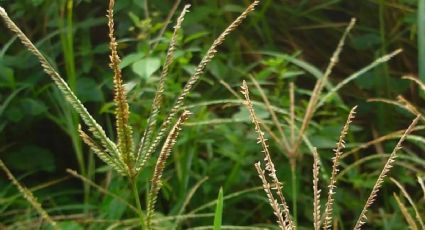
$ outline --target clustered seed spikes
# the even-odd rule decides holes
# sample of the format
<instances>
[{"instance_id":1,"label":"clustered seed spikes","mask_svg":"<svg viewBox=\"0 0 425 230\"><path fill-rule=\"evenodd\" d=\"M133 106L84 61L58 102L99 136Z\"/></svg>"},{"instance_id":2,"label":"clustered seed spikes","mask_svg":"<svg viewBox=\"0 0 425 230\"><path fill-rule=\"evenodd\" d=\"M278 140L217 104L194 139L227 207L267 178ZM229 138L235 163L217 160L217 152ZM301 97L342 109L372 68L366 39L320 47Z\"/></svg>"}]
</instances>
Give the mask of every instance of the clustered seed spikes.
<instances>
[{"instance_id":1,"label":"clustered seed spikes","mask_svg":"<svg viewBox=\"0 0 425 230\"><path fill-rule=\"evenodd\" d=\"M152 143L150 144L148 149L146 153L142 153L142 161L140 164L142 168L146 162L146 160L155 150L165 135L168 131L172 122L176 115L183 105L184 100L191 90L193 86L197 83L204 71L207 65L214 57L217 52L217 48L223 43L226 37L240 25L250 12L254 11L256 6L259 4L259 1L255 1L249 5L242 14L227 27L218 37L213 43L208 50L195 70L195 73L191 76L178 97L156 136Z\"/></svg>"},{"instance_id":2,"label":"clustered seed spikes","mask_svg":"<svg viewBox=\"0 0 425 230\"><path fill-rule=\"evenodd\" d=\"M110 66L114 73L113 81L114 83L114 101L116 105L116 116L117 144L111 141L106 135L103 129L88 112L66 83L42 54L8 16L4 9L0 7L0 15L3 19L7 27L16 34L21 41L39 60L45 72L52 78L67 100L81 117L83 121L94 138L92 138L80 128L80 134L85 143L104 161L122 175L127 176L135 176L142 170L145 164L152 154L156 151L158 146L162 141L165 135L169 133L176 117L183 105L186 97L194 86L198 81L203 73L207 64L211 61L217 52L217 48L222 44L227 36L239 26L249 13L254 10L259 1L255 1L250 5L246 9L240 16L227 27L224 31L213 43L180 94L162 125L157 133L154 132L157 121L157 117L161 106L165 83L169 68L173 61L177 40L178 31L180 30L185 15L191 5L186 5L177 20L166 57L166 60L161 73L159 83L152 106L152 110L148 120L148 126L144 133L136 152L133 147L132 130L129 124L129 108L123 84L121 69L119 67L120 60L117 49L117 42L114 33L114 28L113 11L115 0L110 0L107 12L109 35L110 41L109 46L111 51L110 58Z\"/></svg>"},{"instance_id":3,"label":"clustered seed spikes","mask_svg":"<svg viewBox=\"0 0 425 230\"><path fill-rule=\"evenodd\" d=\"M282 191L282 183L277 179L275 166L272 161L268 147L267 140L262 132L259 120L256 115L252 102L249 96L249 88L244 80L241 87L241 92L245 98L244 104L248 110L255 130L258 136L257 139L265 156L264 161L266 165L265 171L262 168L260 162L255 163L255 167L260 178L265 192L276 217L279 227L284 230L297 228L293 224L290 218L289 209L284 198ZM321 219L323 219L323 229L330 229L332 225L333 210L336 179L339 170L338 167L342 152L345 147L345 138L348 132L349 126L353 120L357 106L351 109L346 122L342 129L338 142L334 151L332 173L328 187L328 198L323 216L320 215L321 208L320 203L319 175L320 163L316 147L313 152L314 161L313 164L313 210L314 230L320 229L321 223ZM382 171L378 178L354 228L356 230L360 230L362 225L367 221L366 213L368 209L373 203L385 178L389 172L406 137L410 134L421 117L419 114L406 130L393 150ZM281 203L281 205L275 197L273 191L277 194ZM272 184L267 180L267 176L271 178ZM285 217L281 216L284 212Z\"/></svg>"},{"instance_id":4,"label":"clustered seed spikes","mask_svg":"<svg viewBox=\"0 0 425 230\"><path fill-rule=\"evenodd\" d=\"M114 95L117 138L117 144L109 139L103 129L90 114L56 70L27 37L8 16L5 10L0 6L0 16L11 31L15 33L25 47L37 57L43 69L52 79L66 99L80 116L89 133L84 132L80 125L78 130L82 139L98 157L121 175L130 178L130 183L139 174L152 154L156 152L163 139L167 136L157 161L148 201L148 217L147 222L149 226L153 215L156 198L161 187L160 180L165 163L175 143L182 125L188 118L190 113L184 110L179 119L175 119L182 109L185 99L204 72L207 65L215 56L218 48L224 41L227 36L238 27L259 2L254 0L215 40L197 67L194 74L190 77L161 126L157 130L157 122L162 102L166 78L174 58L174 53L177 43L177 37L190 4L185 6L177 20L160 77L158 87L152 105L152 109L147 121L147 127L136 149L133 143L132 129L129 123L130 110L123 84L122 73L119 65L121 61L118 52L118 44L115 36L113 8L116 0L110 0L107 13L109 33L110 67L113 71ZM143 219L143 215L140 210L139 214L143 228L145 224Z\"/></svg>"},{"instance_id":5,"label":"clustered seed spikes","mask_svg":"<svg viewBox=\"0 0 425 230\"><path fill-rule=\"evenodd\" d=\"M257 117L251 100L250 99L248 86L244 80L241 87L241 92L245 98L244 103L248 110L257 135L257 143L261 145L264 156L265 168L268 173L267 176L271 178L272 182L272 187L267 180L265 172L261 167L260 162L256 163L255 166L260 177L263 183L263 187L268 197L270 204L274 210L274 214L278 217L278 223L281 229L294 229L295 227L290 217L289 208L285 199L283 195L282 188L282 183L278 180L275 167L270 155L269 148L267 143L267 139L264 137L264 133L261 129L260 121ZM272 190L274 190L278 197L280 204L274 197ZM283 218L281 213L284 213L285 217ZM282 206L283 210L282 212L280 206Z\"/></svg>"},{"instance_id":6,"label":"clustered seed spikes","mask_svg":"<svg viewBox=\"0 0 425 230\"><path fill-rule=\"evenodd\" d=\"M174 31L171 39L169 48L167 52L165 63L162 70L159 82L152 105L152 109L147 124L148 124L143 136L142 136L137 154L137 160L136 158L137 165L143 165L147 160L150 155L146 154L141 158L142 153L147 153L148 143L152 143L151 142L153 136L152 134L154 130L161 105L165 86L165 81L168 75L169 68L173 61L175 48L176 47L178 31L180 30L184 19L184 17L191 5L185 5L185 6L177 20L177 22L174 27Z\"/></svg>"}]
</instances>

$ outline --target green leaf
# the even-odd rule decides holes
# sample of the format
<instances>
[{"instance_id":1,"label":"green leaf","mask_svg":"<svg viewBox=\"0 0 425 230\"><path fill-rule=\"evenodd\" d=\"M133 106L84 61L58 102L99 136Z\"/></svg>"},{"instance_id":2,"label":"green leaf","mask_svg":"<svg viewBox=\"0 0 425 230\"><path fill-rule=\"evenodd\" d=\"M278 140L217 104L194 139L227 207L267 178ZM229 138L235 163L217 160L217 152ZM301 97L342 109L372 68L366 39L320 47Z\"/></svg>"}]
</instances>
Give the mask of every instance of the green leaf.
<instances>
[{"instance_id":1,"label":"green leaf","mask_svg":"<svg viewBox=\"0 0 425 230\"><path fill-rule=\"evenodd\" d=\"M217 203L214 218L214 230L221 230L222 221L223 205L223 190L224 189L220 188L217 200Z\"/></svg>"},{"instance_id":2,"label":"green leaf","mask_svg":"<svg viewBox=\"0 0 425 230\"><path fill-rule=\"evenodd\" d=\"M36 116L42 114L47 111L47 106L41 101L36 100L29 98L25 98L20 101L21 106L25 112L33 116Z\"/></svg>"},{"instance_id":3,"label":"green leaf","mask_svg":"<svg viewBox=\"0 0 425 230\"><path fill-rule=\"evenodd\" d=\"M264 107L260 107L256 105L254 105L254 109L256 114L258 118L262 119L266 119L268 118L270 114L269 113ZM241 109L241 110L233 115L233 119L242 120L250 120L250 116L248 111L245 109Z\"/></svg>"},{"instance_id":4,"label":"green leaf","mask_svg":"<svg viewBox=\"0 0 425 230\"><path fill-rule=\"evenodd\" d=\"M119 65L119 68L122 69L126 67L143 58L144 57L144 53L135 53L124 57Z\"/></svg>"},{"instance_id":5,"label":"green leaf","mask_svg":"<svg viewBox=\"0 0 425 230\"><path fill-rule=\"evenodd\" d=\"M56 164L54 160L54 156L49 150L32 145L28 145L21 148L14 152L5 155L5 161L8 166L14 170L27 171L39 171L54 172Z\"/></svg>"},{"instance_id":6,"label":"green leaf","mask_svg":"<svg viewBox=\"0 0 425 230\"><path fill-rule=\"evenodd\" d=\"M103 95L97 83L92 79L91 78L81 77L82 78L78 78L77 83L76 89L78 97L82 102L102 102L103 100Z\"/></svg>"},{"instance_id":7,"label":"green leaf","mask_svg":"<svg viewBox=\"0 0 425 230\"><path fill-rule=\"evenodd\" d=\"M14 88L15 86L15 81L13 69L7 67L0 64L0 87L5 87Z\"/></svg>"},{"instance_id":8,"label":"green leaf","mask_svg":"<svg viewBox=\"0 0 425 230\"><path fill-rule=\"evenodd\" d=\"M159 69L161 64L159 58L145 58L143 59L138 61L134 63L133 62L132 69L133 71L142 78L145 79L149 78L151 75Z\"/></svg>"},{"instance_id":9,"label":"green leaf","mask_svg":"<svg viewBox=\"0 0 425 230\"><path fill-rule=\"evenodd\" d=\"M82 230L84 229L81 225L74 221L65 221L61 222L58 222L58 224L60 228L60 229L65 230ZM52 229L53 230L53 228L49 226L48 230Z\"/></svg>"},{"instance_id":10,"label":"green leaf","mask_svg":"<svg viewBox=\"0 0 425 230\"><path fill-rule=\"evenodd\" d=\"M419 0L418 3L418 19L417 17L418 23L418 33L417 31L418 38L417 36L418 44L418 55L419 77L423 83L424 81L425 83L425 63L424 65L425 59L425 0Z\"/></svg>"}]
</instances>

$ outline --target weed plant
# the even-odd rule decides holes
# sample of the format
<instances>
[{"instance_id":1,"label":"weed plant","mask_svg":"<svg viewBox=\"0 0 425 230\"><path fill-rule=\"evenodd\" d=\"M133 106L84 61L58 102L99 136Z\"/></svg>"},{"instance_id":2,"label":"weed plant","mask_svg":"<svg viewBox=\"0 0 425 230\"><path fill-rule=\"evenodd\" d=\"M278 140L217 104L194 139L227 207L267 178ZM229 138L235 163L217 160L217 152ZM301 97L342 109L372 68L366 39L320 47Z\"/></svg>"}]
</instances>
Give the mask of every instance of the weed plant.
<instances>
[{"instance_id":1,"label":"weed plant","mask_svg":"<svg viewBox=\"0 0 425 230\"><path fill-rule=\"evenodd\" d=\"M107 13L109 33L110 66L113 71L114 95L117 140L115 144L106 134L104 130L95 120L74 93L69 85L54 68L47 59L8 16L5 10L0 7L0 15L9 29L14 32L27 49L38 58L45 72L49 75L68 102L80 116L89 133L79 126L78 131L81 138L97 156L122 176L127 177L133 194L141 229L151 229L156 200L161 186L162 171L175 143L182 125L189 118L190 112L186 110L181 112L185 98L203 73L206 66L213 58L217 52L217 48L222 44L228 34L237 28L259 2L255 1L247 7L240 16L227 27L224 31L213 43L178 97L161 126L157 130L158 115L161 107L165 81L174 57L178 33L189 5L185 6L177 20L157 89L152 105L151 114L147 120L147 127L137 147L134 146L132 129L129 123L130 113L120 67L121 60L118 54L118 44L115 37L114 20L114 0L110 0ZM151 180L150 190L147 196L146 213L142 210L139 192L136 183L136 177L145 167L148 160L162 142L162 148L159 153ZM58 228L56 224L41 207L28 190L22 188L11 175L10 177L31 204L38 210L41 215L53 227ZM12 175L2 161L0 165L7 174Z\"/></svg>"},{"instance_id":2,"label":"weed plant","mask_svg":"<svg viewBox=\"0 0 425 230\"><path fill-rule=\"evenodd\" d=\"M255 164L255 167L261 180L263 187L278 224L281 230L296 229L296 222L295 225L290 213L289 207L283 194L283 185L279 180L276 174L277 170L272 160L268 144L261 127L261 124L255 112L253 104L249 96L249 90L245 80L241 87L241 91L245 98L245 104L248 110L258 136L257 140L260 145L264 154L264 158L265 170L261 165L260 161ZM320 164L319 155L316 148L313 151L314 160L313 169L313 196L314 200L313 205L313 225L315 230L322 229L330 229L335 225L333 221L333 214L334 196L336 192L336 180L341 157L345 146L345 139L349 129L350 123L354 120L356 107L353 107L349 114L346 122L342 129L338 142L334 151L332 170L328 188L327 200L325 206L324 213L321 215L320 195L321 191L319 184L319 174ZM369 196L354 226L354 230L360 230L367 220L367 212L376 199L385 179L393 166L398 152L402 147L403 142L412 131L418 122L422 118L419 114L404 132L397 144L394 148L377 179ZM423 228L423 222L417 209L415 208L416 217ZM414 223L412 216L407 218L409 223Z\"/></svg>"},{"instance_id":3,"label":"weed plant","mask_svg":"<svg viewBox=\"0 0 425 230\"><path fill-rule=\"evenodd\" d=\"M287 156L289 160L278 161L279 176L284 182L291 181L293 183L284 183L285 188L282 192L285 196L290 218L285 221L292 220L293 224L300 228L307 226L311 222L317 227L319 225L324 226L320 222L317 213L317 197L319 185L315 186L312 199L304 195L308 193L304 191L304 184L311 179L303 173L307 167L310 171L310 165L305 166L304 162L309 159L310 153L315 153L313 146L317 146L319 153L334 145L333 134L332 130L342 122L340 114L349 110L344 102L348 98L344 97L349 95L350 99L357 98L357 103L361 103L359 114L364 116L365 109L369 115L367 119L360 119L361 126L366 127L371 123L383 122L401 125L402 122L395 122L387 119L393 111L388 109L391 113L381 113L386 117L379 116L378 122L370 120L370 114L383 109L367 109L362 102L365 96L363 92L369 95L380 95L381 89L387 87L394 89L393 85L383 85L390 79L395 82L400 82L386 76L399 71L400 63L407 59L411 63L411 49L413 40L409 38L417 33L414 28L406 38L407 29L391 16L407 18L414 13L413 5L407 1L403 4L392 1L366 1L356 7L360 12L355 13L362 25L356 32L350 35L348 33L352 25L346 30L340 43L347 45L344 59L348 57L348 62L339 67L333 66L339 58L341 50L334 51L333 58L325 72L309 63L320 63L323 57L328 57L332 49L330 45L334 39L335 29L342 25L321 12L335 11L341 14L352 16L352 11L342 8L348 2L324 1L319 3L315 1L291 2L287 4L275 4L269 0L264 0L262 7L247 25L248 30L243 32L246 36L240 36L228 48L225 55L219 55L203 70L220 82L222 87L217 87L215 83L206 78L199 86L201 95L193 91L189 94L195 97L201 97L208 101L198 103L182 104L169 126L170 131L184 109L196 111L196 116L185 122L185 126L192 127L183 132L179 142L184 144L174 146L174 152L183 154L173 154L168 160L173 162L174 168L161 176L161 169L165 165L151 166L149 161L135 179L139 179L138 187L141 180L148 180L154 177L163 177L161 185L149 190L149 185L142 185L138 189L141 196L146 190L146 196L155 197L158 189L162 188L164 200L155 201L150 203L151 207L146 207L143 214L148 215L148 209L152 210L156 202L168 211L166 218L159 213L151 221L155 228L161 229L174 229L179 227L197 229L216 229L221 225L222 229L257 229L274 228L274 226L262 224L252 227L236 225L247 225L247 223L261 223L269 219L269 209L263 208L262 197L252 192L262 189L253 178L255 172L252 168L252 162L257 161L258 157L252 154L257 147L254 143L250 143L244 138L253 136L254 132L250 129L246 130L238 123L248 121L249 115L242 108L239 112L235 106L240 106L245 100L232 88L239 88L240 78L246 78L248 72L253 73L250 79L253 85L252 92L261 99L252 101L263 130L274 141L270 144L282 153L275 157ZM94 183L94 172L104 172L106 167L95 167L91 152L86 155L83 155L79 131L86 140L99 142L91 133L86 131L88 126L84 125L78 130L78 121L72 113L72 107L67 103L63 103L60 93L57 89L46 98L54 102L52 107L57 108L59 116L48 112L46 116L64 130L71 136L78 163L79 174L72 170L68 170L69 174L83 181L85 198L89 195L98 200L90 204L101 202L98 206L92 207L88 204L81 205L84 209L93 208L99 209L100 214L93 218L89 217L93 210L85 210L84 217L79 217L79 214L65 216L96 230L95 221L106 221L98 225L114 228L120 228L124 226L135 227L139 225L137 219L123 219L122 209L130 210L130 215L139 212L135 201L128 202L126 198L128 191L127 186L129 178L124 171L125 176L112 176L109 170L101 185ZM328 206L334 209L332 220L334 226L347 227L351 224L344 221L346 216L342 214L341 209L351 212L356 206L360 211L362 203L353 201L352 197L362 197L369 187L371 188L376 177L374 169L380 167L379 160L390 156L383 151L379 151L379 145L390 148L394 145L385 145L384 141L400 139L405 130L400 130L381 137L374 136L375 140L362 144L357 144L356 142L364 141L363 136L347 133L348 144L353 147L341 156L339 160L341 170L336 176L335 181L344 182L338 187L344 187L347 183L354 186L353 190L341 192L331 198L334 205L326 205L325 209L329 210ZM84 35L74 40L84 44L87 39L87 24L96 25L105 23L100 19L87 16L90 20L73 24L72 17L73 13L72 0L58 2L59 13L54 21L60 21L58 31L54 31L36 44L38 48L43 49L51 58L58 55L52 51L57 46L61 46L61 52L64 56L65 76L69 87L75 92L71 77L78 75L77 82L81 80L85 85L90 85L93 92L106 83L103 79L101 84L82 76L87 73L87 68L91 67L98 76L105 75L99 63L94 65L89 63L98 63L97 59L93 58L93 53L99 52L103 44L93 47L72 47L72 36L77 28ZM183 68L174 68L170 69L169 77L182 75L194 69L188 62L200 49L199 44L190 42L196 37L198 41L208 37L209 32L205 32L200 23L204 22L218 27L229 20L230 12L235 11L240 12L244 9L237 8L231 1L201 1L199 8L203 15L194 13L194 16L185 22L197 24L189 28L193 33L193 27L197 33L178 41L189 48L181 53L178 49L175 54L177 61ZM142 49L158 60L153 47L157 47L161 51L166 49L159 38L165 33L167 26L151 23L150 18L155 12L149 12L149 7L144 7L145 18L139 18L131 12L129 14L132 20L130 31L137 39L137 51L123 58L120 68L131 67L136 73L136 59L140 59L143 54L138 53ZM404 193L389 197L385 187L380 196L385 200L381 206L387 210L396 209L394 214L382 210L378 213L370 213L369 217L373 225L388 229L394 226L404 226L401 220L404 216L411 228L420 226L412 206L406 199ZM130 129L137 130L133 134L133 151L137 152L136 140L139 140L138 132L143 128L142 136L145 136L149 127L151 115L147 123L144 116L140 115L140 107L148 109L153 106L138 98L146 95L144 91L151 92L149 86L156 80L150 80L142 84L127 80L129 84L125 86L128 104L131 104L134 111L129 119L133 125ZM417 150L408 147L403 150L410 154L399 154L399 158L394 164L403 166L402 170L417 172L420 178L423 163L420 158L413 153ZM180 88L180 84L187 83L187 78L180 78L173 82L168 79L167 90L162 93L162 107L166 107L167 97L171 98ZM5 94L8 98L0 108L0 115L11 110L7 103L23 96L29 89L19 84L12 94ZM312 182L318 183L318 177L322 177L326 181L330 181L331 172L327 170L325 162L328 155L320 154L319 161L315 166L318 175ZM366 9L372 5L379 8L379 15L381 22L378 29L369 26L373 19ZM71 213L67 211L68 206L58 207L45 210L51 214L51 219L56 220L61 226L60 215L56 215L63 208L65 213ZM152 143L159 130L157 126L167 118L167 114L158 114L151 141ZM108 108L116 108L100 95L102 104L101 113L115 113ZM302 75L311 75L318 79L312 92L303 88L310 83L310 79L304 79ZM52 49L43 44L57 33L61 35L60 43L53 43ZM330 73L336 78L350 72L350 76L336 84L325 78L331 78ZM107 116L103 116L106 126L102 126L108 134L113 132L113 126ZM267 43L267 50L279 50L279 52L254 52L262 42ZM168 24L178 7L180 1L176 1L171 11L167 16L164 24ZM292 50L303 50L303 53L295 53L290 55L282 54L280 50L284 50L288 47ZM378 59L351 74L352 69L362 65L372 57ZM214 216L214 226L192 227L208 221ZM421 136L411 134L406 138L413 143L421 140ZM403 47L405 51L400 56L400 50L396 50L388 55L385 55L391 47ZM17 223L10 226L28 226L34 223L36 218L29 217L30 221L21 224ZM365 153L374 147L377 149L378 154L363 156L359 153ZM4 57L5 52L15 39L11 39L3 48L0 57ZM224 95L226 88L238 99L227 99ZM47 30L51 28L39 26L33 30L28 30L28 34L42 30ZM409 177L399 177L400 184L411 183ZM358 48L361 44L362 37L367 37L366 48ZM0 131L7 125L8 119L0 121ZM318 28L330 28L320 32L326 35L317 37ZM361 175L360 167L365 167L369 176ZM361 49L367 50L367 56L357 56ZM85 99L84 94L79 98L92 110ZM171 208L169 201L174 199L177 206ZM354 162L343 160L350 156L356 158ZM237 61L245 60L247 63L239 67ZM223 188L216 199L216 192L222 184ZM22 54L16 55L18 60L26 60ZM380 131L394 130L387 125ZM385 78L376 79L374 77L383 75L386 68ZM96 190L89 194L87 190L90 186ZM198 180L193 186L188 182L193 179ZM391 15L385 12L391 9L397 9L397 12L392 11ZM310 214L314 203L315 217ZM152 33L160 29L158 36L152 36ZM416 126L413 130L422 130L423 126ZM295 144L298 144L297 151L291 151ZM356 88L361 88L363 93L356 93ZM413 202L419 195L413 192ZM151 39L150 45L144 45L146 40ZM358 131L359 126L355 125L351 129ZM153 1L149 1L150 5L160 5ZM409 21L410 27L415 28L415 24ZM394 200L396 196L401 199L398 203ZM343 199L351 201L346 203L339 202ZM84 53L84 48L90 51L88 55ZM216 19L212 22L211 17L219 15ZM206 210L213 210L216 205L215 212L210 213ZM234 115L230 118L226 118L222 115ZM303 136L299 128L304 126ZM159 141L158 145L164 145L165 141ZM165 152L160 158L168 158ZM377 35L382 44L376 42ZM35 191L39 186L27 190ZM422 212L422 207L418 205L418 211ZM395 34L399 39L389 37ZM78 68L74 67L76 57ZM397 91L403 90L403 83ZM230 215L224 215L222 220L221 216L223 212ZM305 222L309 217L314 221ZM153 60L145 56L143 60ZM79 64L78 58L85 61ZM35 99L36 95L26 96ZM375 56L369 54L376 50ZM12 202L8 197L6 204ZM118 142L114 143L119 151ZM225 225L226 221L234 225ZM166 130L163 139L168 135ZM111 210L107 207L114 207L115 210ZM198 137L202 132L202 140ZM128 168L124 162L124 170ZM202 195L198 194L198 190L202 191ZM392 63L388 64L389 59L392 59ZM349 83L355 83L344 88ZM132 90L132 95L126 91ZM35 211L38 205L33 205ZM200 4L195 0L194 5ZM421 0L413 3L420 4ZM325 211L328 215L333 212ZM243 199L246 195L250 199ZM382 218L375 218L378 214ZM157 94L153 88L152 93ZM161 152L157 145L158 151L153 152ZM140 203L145 203L143 198ZM418 20L422 14L418 14ZM134 40L126 38L122 40ZM397 54L397 58L391 58ZM309 101L303 101L305 97ZM283 117L285 121L279 121ZM424 200L420 199L418 204ZM148 1L141 1L147 4ZM282 139L286 138L287 143ZM21 5L17 1L16 5ZM15 9L20 7L10 7ZM117 47L121 48L121 43ZM125 7L121 5L117 7ZM128 27L127 23L124 27ZM372 128L372 132L376 131ZM3 209L7 209L7 205Z\"/></svg>"}]
</instances>

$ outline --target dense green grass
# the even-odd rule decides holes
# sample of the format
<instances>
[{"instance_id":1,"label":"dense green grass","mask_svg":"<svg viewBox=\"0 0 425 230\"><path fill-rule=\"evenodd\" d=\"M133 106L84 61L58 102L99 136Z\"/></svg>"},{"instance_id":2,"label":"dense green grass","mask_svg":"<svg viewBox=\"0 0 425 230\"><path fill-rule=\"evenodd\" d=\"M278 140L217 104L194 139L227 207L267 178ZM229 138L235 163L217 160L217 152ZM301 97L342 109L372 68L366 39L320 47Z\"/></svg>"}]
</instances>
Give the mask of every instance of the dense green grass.
<instances>
[{"instance_id":1,"label":"dense green grass","mask_svg":"<svg viewBox=\"0 0 425 230\"><path fill-rule=\"evenodd\" d=\"M311 147L316 146L321 154L323 180L329 179L332 152L349 108L359 104L358 116L347 138L347 151L356 150L343 159L336 198L335 217L340 229L351 228L384 162L383 156L390 151L397 141L395 137L357 151L358 147L370 140L406 128L413 116L409 113L392 105L366 101L376 97L393 99L400 93L417 105L424 105L416 87L400 77L409 73L424 79L424 1L409 0L313 1L279 1L263 0L256 11L224 44L216 58L208 65L206 74L190 95L186 104L194 114L183 129L163 176L164 182L157 205L162 226L166 229L176 227L182 229L205 226L215 229L225 226L273 227L275 222L253 165L262 155L238 91L242 80L249 81L249 73L257 80L273 107L289 137L288 122L290 111L289 82L295 83L295 122L300 127L314 83L322 76L339 39L351 17L357 17L357 25L350 34L340 58L324 90L323 96L340 83L371 63L377 58L402 47L403 52L388 62L374 66L325 100L322 95L319 107L306 133L307 144L302 143L296 169L292 173L290 164L279 143L272 141L271 145L280 178L284 183L288 203L297 208L298 229L310 229L312 204ZM125 201L132 203L132 195L125 181L114 173L81 144L77 131L78 119L43 72L36 61L16 40L11 33L0 33L0 157L20 181L31 189L52 217L66 217L58 221L66 229L103 229L108 226L121 224L117 220L127 221L129 226L136 226L135 214ZM54 63L83 102L112 137L114 132L111 73L108 66L106 15L107 3L88 1L17 0L0 2L20 27ZM118 1L116 9L117 34L124 76L133 116L129 117L135 133L143 133L158 79L160 64L164 59L176 15L164 34L158 37L167 14L173 6L172 2L149 1L146 9L143 1ZM168 77L164 108L169 108L212 41L250 1L194 1L184 23L175 62ZM425 171L423 130L410 138L391 175L406 187L420 207L425 202L416 182L416 176L423 176ZM13 229L24 229L27 223L39 223L36 214L5 177L0 177L0 223ZM372 208L367 229L403 229L406 225L393 193L403 196L393 183L387 181L376 205ZM251 86L257 114L274 132L278 131L258 88ZM141 195L145 194L154 164L153 160L138 180ZM74 169L116 197L66 173L65 168ZM177 221L166 217L184 217Z\"/></svg>"}]
</instances>

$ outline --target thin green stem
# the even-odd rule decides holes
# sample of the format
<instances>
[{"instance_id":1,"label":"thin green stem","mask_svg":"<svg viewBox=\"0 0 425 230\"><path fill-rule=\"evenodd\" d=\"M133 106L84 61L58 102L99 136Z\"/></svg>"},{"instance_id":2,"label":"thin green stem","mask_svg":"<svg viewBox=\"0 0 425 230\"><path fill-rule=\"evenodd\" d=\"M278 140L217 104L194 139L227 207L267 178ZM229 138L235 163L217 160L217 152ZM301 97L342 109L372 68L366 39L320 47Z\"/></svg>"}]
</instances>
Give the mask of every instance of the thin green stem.
<instances>
[{"instance_id":1,"label":"thin green stem","mask_svg":"<svg viewBox=\"0 0 425 230\"><path fill-rule=\"evenodd\" d=\"M129 180L134 198L136 204L137 210L139 217L140 225L140 229L143 230L147 229L146 227L144 214L143 213L142 211L140 199L136 183L135 177L129 177Z\"/></svg>"},{"instance_id":2,"label":"thin green stem","mask_svg":"<svg viewBox=\"0 0 425 230\"><path fill-rule=\"evenodd\" d=\"M297 182L296 167L296 161L295 159L291 159L291 166L292 190L292 195L293 199L292 203L293 207L293 222L294 226L297 226L297 187L296 180Z\"/></svg>"},{"instance_id":3,"label":"thin green stem","mask_svg":"<svg viewBox=\"0 0 425 230\"><path fill-rule=\"evenodd\" d=\"M425 82L425 64L424 66L425 60L425 0L420 0L418 1L417 20L418 29L417 33L418 51L418 65L419 71L418 69L419 74L419 78L420 78L422 82Z\"/></svg>"}]
</instances>

